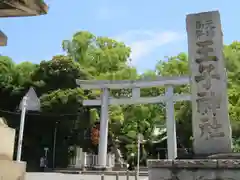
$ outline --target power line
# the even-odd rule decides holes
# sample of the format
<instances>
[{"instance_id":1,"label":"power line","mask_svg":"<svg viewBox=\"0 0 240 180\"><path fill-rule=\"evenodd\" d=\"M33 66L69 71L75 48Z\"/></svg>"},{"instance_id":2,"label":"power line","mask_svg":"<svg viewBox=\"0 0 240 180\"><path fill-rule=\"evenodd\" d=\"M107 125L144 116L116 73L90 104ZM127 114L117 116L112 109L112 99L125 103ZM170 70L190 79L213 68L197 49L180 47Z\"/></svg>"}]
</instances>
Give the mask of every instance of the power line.
<instances>
[{"instance_id":1,"label":"power line","mask_svg":"<svg viewBox=\"0 0 240 180\"><path fill-rule=\"evenodd\" d=\"M72 113L66 114L50 113L45 113L41 112L43 113L39 112L40 113L33 112L29 112L28 110L27 115L38 116L42 116L57 117L72 116L79 116L80 113ZM21 113L21 111L15 112L17 111L12 111L4 110L0 109L0 112L10 114L16 115L20 115Z\"/></svg>"}]
</instances>

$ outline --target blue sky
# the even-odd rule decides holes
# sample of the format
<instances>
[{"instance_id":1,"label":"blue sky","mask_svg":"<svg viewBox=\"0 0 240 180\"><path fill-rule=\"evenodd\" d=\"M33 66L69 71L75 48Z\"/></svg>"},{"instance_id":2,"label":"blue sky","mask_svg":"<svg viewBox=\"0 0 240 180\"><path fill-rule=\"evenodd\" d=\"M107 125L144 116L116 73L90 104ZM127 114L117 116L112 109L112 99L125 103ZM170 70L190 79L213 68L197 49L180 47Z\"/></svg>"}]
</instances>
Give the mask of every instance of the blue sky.
<instances>
[{"instance_id":1,"label":"blue sky","mask_svg":"<svg viewBox=\"0 0 240 180\"><path fill-rule=\"evenodd\" d=\"M171 0L167 1L159 0L123 0L119 1L101 0L88 0L84 1L78 0L46 0L50 4L49 14L44 16L21 18L0 18L0 25L1 29L9 38L7 47L1 47L1 54L12 57L15 62L29 61L37 63L43 60L50 60L52 56L63 53L61 46L62 40L71 38L74 33L81 30L87 30L97 35L104 36L108 36L123 41L128 45L132 47L132 54L133 64L137 66L138 70L141 72L148 69L153 69L157 61L164 58L166 56L175 55L180 52L187 52L187 47L185 21L186 14L204 11L216 10L220 10L224 37L224 43L228 44L235 40L240 40L240 26L239 21L240 13L239 9L240 5L240 1L236 0L203 0L199 1L189 0Z\"/></svg>"}]
</instances>

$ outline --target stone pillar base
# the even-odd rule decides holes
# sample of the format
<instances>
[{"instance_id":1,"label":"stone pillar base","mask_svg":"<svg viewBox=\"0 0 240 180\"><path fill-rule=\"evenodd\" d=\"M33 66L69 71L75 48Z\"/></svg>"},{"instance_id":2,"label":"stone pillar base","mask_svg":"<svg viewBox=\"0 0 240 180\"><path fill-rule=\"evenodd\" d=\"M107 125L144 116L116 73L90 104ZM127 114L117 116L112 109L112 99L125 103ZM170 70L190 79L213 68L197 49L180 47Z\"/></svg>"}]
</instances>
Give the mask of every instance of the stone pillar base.
<instances>
[{"instance_id":1,"label":"stone pillar base","mask_svg":"<svg viewBox=\"0 0 240 180\"><path fill-rule=\"evenodd\" d=\"M240 160L234 159L196 159L192 160L148 160L148 168L149 180L235 180L239 179L240 175Z\"/></svg>"}]
</instances>

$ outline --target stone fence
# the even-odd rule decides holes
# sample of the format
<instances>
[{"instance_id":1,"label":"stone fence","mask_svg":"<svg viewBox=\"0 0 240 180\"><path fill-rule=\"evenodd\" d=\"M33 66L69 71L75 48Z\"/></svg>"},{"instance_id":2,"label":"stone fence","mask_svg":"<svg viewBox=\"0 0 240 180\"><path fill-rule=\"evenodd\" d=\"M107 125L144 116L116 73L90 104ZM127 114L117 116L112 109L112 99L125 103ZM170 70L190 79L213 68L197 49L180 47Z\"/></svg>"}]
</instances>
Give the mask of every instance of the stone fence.
<instances>
[{"instance_id":1,"label":"stone fence","mask_svg":"<svg viewBox=\"0 0 240 180\"><path fill-rule=\"evenodd\" d=\"M213 159L201 159L196 160L148 160L149 176L149 180L238 180L240 176L240 160L234 159L217 159L219 160Z\"/></svg>"},{"instance_id":2,"label":"stone fence","mask_svg":"<svg viewBox=\"0 0 240 180\"><path fill-rule=\"evenodd\" d=\"M71 167L78 168L92 168L97 166L98 164L98 155L86 154L88 153L84 152L79 156L77 156L73 159L71 161L69 166ZM107 155L107 167L109 168L113 168L115 165L115 156L116 155L108 153L110 154Z\"/></svg>"}]
</instances>

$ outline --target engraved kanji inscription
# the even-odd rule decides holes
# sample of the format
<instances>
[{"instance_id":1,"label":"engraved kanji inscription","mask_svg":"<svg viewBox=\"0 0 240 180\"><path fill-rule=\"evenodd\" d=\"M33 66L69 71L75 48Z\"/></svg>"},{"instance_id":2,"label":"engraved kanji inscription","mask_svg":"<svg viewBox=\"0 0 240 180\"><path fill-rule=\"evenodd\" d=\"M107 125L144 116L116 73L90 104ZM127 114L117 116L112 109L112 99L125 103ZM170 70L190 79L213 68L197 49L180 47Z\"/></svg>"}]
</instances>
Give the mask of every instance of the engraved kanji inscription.
<instances>
[{"instance_id":1,"label":"engraved kanji inscription","mask_svg":"<svg viewBox=\"0 0 240 180\"><path fill-rule=\"evenodd\" d=\"M198 91L197 96L202 97L208 96L209 97L216 96L216 93L211 91L209 92L210 91L206 92L199 92Z\"/></svg>"},{"instance_id":2,"label":"engraved kanji inscription","mask_svg":"<svg viewBox=\"0 0 240 180\"><path fill-rule=\"evenodd\" d=\"M216 28L212 20L206 20L205 23L205 28L204 26L206 36L210 38L213 38L215 35L215 28Z\"/></svg>"},{"instance_id":3,"label":"engraved kanji inscription","mask_svg":"<svg viewBox=\"0 0 240 180\"><path fill-rule=\"evenodd\" d=\"M219 74L215 74L211 75L207 72L203 72L202 75L195 76L195 81L198 83L202 81L205 81L204 85L203 83L203 88L206 88L204 89L209 90L211 87L212 83L212 79L215 79L220 80L220 76Z\"/></svg>"},{"instance_id":4,"label":"engraved kanji inscription","mask_svg":"<svg viewBox=\"0 0 240 180\"><path fill-rule=\"evenodd\" d=\"M214 115L212 118L212 122L208 117L201 118L203 119L200 119L201 123L200 122L199 127L201 131L200 137L203 138L203 137L207 140L211 138L218 137L223 137L225 136L224 132L218 130L222 128L222 124L219 124L217 121L216 117Z\"/></svg>"},{"instance_id":5,"label":"engraved kanji inscription","mask_svg":"<svg viewBox=\"0 0 240 180\"><path fill-rule=\"evenodd\" d=\"M201 58L197 58L196 57L195 62L199 64L203 62L216 61L220 60L215 56L207 56L209 57Z\"/></svg>"},{"instance_id":6,"label":"engraved kanji inscription","mask_svg":"<svg viewBox=\"0 0 240 180\"><path fill-rule=\"evenodd\" d=\"M195 81L198 83L202 81L207 79L209 76L210 75L208 73L204 73L201 75L195 76ZM218 74L213 74L211 75L210 76L213 80L214 79L220 80L220 75Z\"/></svg>"},{"instance_id":7,"label":"engraved kanji inscription","mask_svg":"<svg viewBox=\"0 0 240 180\"><path fill-rule=\"evenodd\" d=\"M204 24L200 21L196 21L196 38L199 40L201 36L203 36L205 34L204 31Z\"/></svg>"},{"instance_id":8,"label":"engraved kanji inscription","mask_svg":"<svg viewBox=\"0 0 240 180\"><path fill-rule=\"evenodd\" d=\"M196 44L198 47L198 49L196 51L199 55L201 57L197 58L196 58L195 62L199 64L203 62L214 61L218 61L218 58L214 55L209 55L209 52L214 52L214 48L210 47L214 44L212 40L206 40L208 41L196 42Z\"/></svg>"},{"instance_id":9,"label":"engraved kanji inscription","mask_svg":"<svg viewBox=\"0 0 240 180\"><path fill-rule=\"evenodd\" d=\"M215 96L216 97L212 97L208 98L206 97L197 99L197 112L203 115L207 114L209 111L210 110L214 113L216 114L216 110L219 109L220 109L220 99Z\"/></svg>"},{"instance_id":10,"label":"engraved kanji inscription","mask_svg":"<svg viewBox=\"0 0 240 180\"><path fill-rule=\"evenodd\" d=\"M206 20L204 21L196 21L196 36L197 40L200 40L202 36L204 36L209 38L213 38L215 35L215 28L216 28L212 20Z\"/></svg>"},{"instance_id":11,"label":"engraved kanji inscription","mask_svg":"<svg viewBox=\"0 0 240 180\"><path fill-rule=\"evenodd\" d=\"M199 72L202 73L205 71L207 71L209 73L216 68L214 66L213 64L206 65L200 64L199 67Z\"/></svg>"},{"instance_id":12,"label":"engraved kanji inscription","mask_svg":"<svg viewBox=\"0 0 240 180\"><path fill-rule=\"evenodd\" d=\"M196 42L196 45L199 47L196 52L201 55L204 55L204 57L207 57L209 52L214 52L214 49L212 47L208 47L214 44L212 40L207 40L209 41Z\"/></svg>"}]
</instances>

